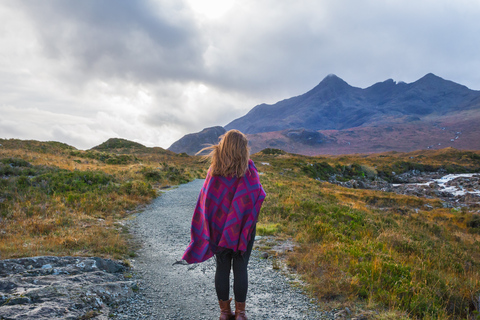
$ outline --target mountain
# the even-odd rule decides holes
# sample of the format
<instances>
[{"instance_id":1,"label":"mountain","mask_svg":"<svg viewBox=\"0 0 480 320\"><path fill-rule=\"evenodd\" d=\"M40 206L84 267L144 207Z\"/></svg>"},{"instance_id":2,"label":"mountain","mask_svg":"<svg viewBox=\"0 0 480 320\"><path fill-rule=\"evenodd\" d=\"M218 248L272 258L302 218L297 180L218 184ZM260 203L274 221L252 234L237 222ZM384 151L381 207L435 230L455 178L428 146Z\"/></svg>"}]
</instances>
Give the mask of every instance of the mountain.
<instances>
[{"instance_id":1,"label":"mountain","mask_svg":"<svg viewBox=\"0 0 480 320\"><path fill-rule=\"evenodd\" d=\"M225 126L225 130L237 129L247 134L253 153L266 148L277 148L289 152L310 155L331 154L366 153L389 151L411 151L421 149L438 149L446 147L454 147L460 149L480 149L480 92L429 73L413 83L396 82L391 79L377 83L365 89L354 87L335 75L329 75L311 90L304 94L280 101L272 105L262 104L255 107L244 116L234 120Z\"/></svg>"},{"instance_id":2,"label":"mountain","mask_svg":"<svg viewBox=\"0 0 480 320\"><path fill-rule=\"evenodd\" d=\"M302 128L314 130L343 130L356 127L395 123L406 123L420 120L429 115L445 115L449 113L480 107L480 92L474 91L450 81L445 80L432 74L428 74L412 84L396 83L391 79L364 89L353 87L334 75L329 75L313 89L302 95L281 101L272 105L261 104L255 107L244 116L231 122L225 126L225 130L236 129L248 134L277 131L295 128Z\"/></svg>"},{"instance_id":3,"label":"mountain","mask_svg":"<svg viewBox=\"0 0 480 320\"><path fill-rule=\"evenodd\" d=\"M186 135L171 145L168 150L178 153L186 153L190 155L194 155L203 148L209 145L217 144L220 136L224 134L226 131L223 127L217 126L216 127L206 128L200 132Z\"/></svg>"}]
</instances>

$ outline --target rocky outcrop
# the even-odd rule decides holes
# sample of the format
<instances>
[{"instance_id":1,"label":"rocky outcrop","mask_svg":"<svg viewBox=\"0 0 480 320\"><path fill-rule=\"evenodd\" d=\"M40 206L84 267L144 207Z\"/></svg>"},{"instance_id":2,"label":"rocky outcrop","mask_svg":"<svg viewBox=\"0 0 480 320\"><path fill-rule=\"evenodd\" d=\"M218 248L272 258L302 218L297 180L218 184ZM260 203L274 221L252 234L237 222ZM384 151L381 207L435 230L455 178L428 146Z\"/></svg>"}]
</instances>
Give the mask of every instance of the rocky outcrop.
<instances>
[{"instance_id":1,"label":"rocky outcrop","mask_svg":"<svg viewBox=\"0 0 480 320\"><path fill-rule=\"evenodd\" d=\"M326 142L328 139L326 136L318 132L319 131L305 129L296 129L286 130L281 133L292 141L296 143L300 143L312 146L319 145Z\"/></svg>"},{"instance_id":2,"label":"rocky outcrop","mask_svg":"<svg viewBox=\"0 0 480 320\"><path fill-rule=\"evenodd\" d=\"M41 257L14 259L0 261L0 319L20 319L24 320L53 319L87 319L95 317L95 319L108 319L111 308L123 302L133 295L133 291L138 289L136 283L127 279L123 273L129 269L121 263L109 259L77 257L56 257L47 256Z\"/></svg>"},{"instance_id":3,"label":"rocky outcrop","mask_svg":"<svg viewBox=\"0 0 480 320\"><path fill-rule=\"evenodd\" d=\"M220 136L224 134L226 131L223 127L217 126L216 127L206 128L201 131L201 132L189 134L186 135L171 145L171 146L167 149L176 153L186 153L190 155L194 155L203 148L209 145L217 144Z\"/></svg>"},{"instance_id":4,"label":"rocky outcrop","mask_svg":"<svg viewBox=\"0 0 480 320\"><path fill-rule=\"evenodd\" d=\"M444 206L449 207L459 207L463 206L480 207L480 174L468 174L448 175L444 172L431 172L427 173L416 170L411 170L395 177L397 183L393 184L377 177L375 180L363 179L352 179L348 181L338 181L336 176L331 176L329 182L349 188L378 190L420 197L433 198L438 198L444 201Z\"/></svg>"}]
</instances>

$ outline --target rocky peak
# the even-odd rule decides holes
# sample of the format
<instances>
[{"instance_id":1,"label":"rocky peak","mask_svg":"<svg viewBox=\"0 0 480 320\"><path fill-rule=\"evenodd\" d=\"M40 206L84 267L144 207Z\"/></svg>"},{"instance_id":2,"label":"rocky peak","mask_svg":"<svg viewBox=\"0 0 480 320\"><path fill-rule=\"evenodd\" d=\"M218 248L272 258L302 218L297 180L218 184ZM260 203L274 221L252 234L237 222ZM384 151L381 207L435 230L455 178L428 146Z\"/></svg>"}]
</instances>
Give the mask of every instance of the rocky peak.
<instances>
[{"instance_id":1,"label":"rocky peak","mask_svg":"<svg viewBox=\"0 0 480 320\"><path fill-rule=\"evenodd\" d=\"M423 77L416 81L411 84L411 86L417 88L425 90L437 91L441 90L446 91L465 90L469 90L467 87L456 83L452 81L446 80L442 78L431 73L428 73Z\"/></svg>"},{"instance_id":2,"label":"rocky peak","mask_svg":"<svg viewBox=\"0 0 480 320\"><path fill-rule=\"evenodd\" d=\"M345 81L334 74L328 74L313 90L317 89L330 88L334 88L338 89L345 88L350 88L351 86L346 82Z\"/></svg>"}]
</instances>

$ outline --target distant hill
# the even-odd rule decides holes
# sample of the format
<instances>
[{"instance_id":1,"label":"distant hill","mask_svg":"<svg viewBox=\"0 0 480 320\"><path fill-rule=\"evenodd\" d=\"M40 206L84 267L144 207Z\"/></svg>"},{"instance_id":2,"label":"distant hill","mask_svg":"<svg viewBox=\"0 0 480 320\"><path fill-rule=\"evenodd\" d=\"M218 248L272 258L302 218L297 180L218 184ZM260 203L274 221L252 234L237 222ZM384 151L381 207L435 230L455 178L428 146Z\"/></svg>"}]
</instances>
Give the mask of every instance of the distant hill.
<instances>
[{"instance_id":1,"label":"distant hill","mask_svg":"<svg viewBox=\"0 0 480 320\"><path fill-rule=\"evenodd\" d=\"M480 149L480 91L471 90L465 86L446 80L431 73L412 83L396 82L391 79L373 85L364 89L351 86L339 77L330 75L323 79L316 87L304 94L280 101L272 105L262 104L255 107L244 116L234 120L225 126L225 130L238 129L248 135L253 153L266 148L276 148L291 152L310 155L331 154L368 153L390 151L410 151L422 149L438 149L449 147L460 149Z\"/></svg>"},{"instance_id":2,"label":"distant hill","mask_svg":"<svg viewBox=\"0 0 480 320\"><path fill-rule=\"evenodd\" d=\"M217 126L204 129L200 132L186 135L171 145L168 150L178 153L186 153L190 155L194 155L203 148L209 145L217 144L220 136L224 134L226 131L223 127Z\"/></svg>"},{"instance_id":3,"label":"distant hill","mask_svg":"<svg viewBox=\"0 0 480 320\"><path fill-rule=\"evenodd\" d=\"M102 151L108 151L118 149L146 149L147 147L139 143L138 143L124 139L118 138L111 138L99 145L92 148L93 150Z\"/></svg>"},{"instance_id":4,"label":"distant hill","mask_svg":"<svg viewBox=\"0 0 480 320\"><path fill-rule=\"evenodd\" d=\"M62 153L73 150L77 150L76 148L67 144L55 141L45 141L47 142L32 140L8 139L0 139L0 148L13 149L21 149L25 151L30 151L44 153Z\"/></svg>"},{"instance_id":5,"label":"distant hill","mask_svg":"<svg viewBox=\"0 0 480 320\"><path fill-rule=\"evenodd\" d=\"M111 138L103 143L90 149L101 152L106 152L122 154L141 153L169 153L171 152L159 147L150 148L143 145L139 143L124 139L118 138Z\"/></svg>"}]
</instances>

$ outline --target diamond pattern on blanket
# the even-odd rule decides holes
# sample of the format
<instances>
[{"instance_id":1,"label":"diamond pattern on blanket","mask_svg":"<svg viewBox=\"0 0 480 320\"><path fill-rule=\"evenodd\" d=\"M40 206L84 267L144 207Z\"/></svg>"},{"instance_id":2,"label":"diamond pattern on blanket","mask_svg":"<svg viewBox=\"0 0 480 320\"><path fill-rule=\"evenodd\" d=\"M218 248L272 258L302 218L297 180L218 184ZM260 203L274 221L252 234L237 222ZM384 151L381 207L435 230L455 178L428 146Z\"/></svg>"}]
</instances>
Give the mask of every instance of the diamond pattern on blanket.
<instances>
[{"instance_id":1,"label":"diamond pattern on blanket","mask_svg":"<svg viewBox=\"0 0 480 320\"><path fill-rule=\"evenodd\" d=\"M260 182L259 175L253 161L249 159L249 167L246 174L242 178L232 177L211 176L209 171L202 188L193 214L191 228L191 241L183 255L182 259L190 263L197 263L205 261L224 248L236 251L245 252L254 227L257 221L259 212L266 195Z\"/></svg>"}]
</instances>

